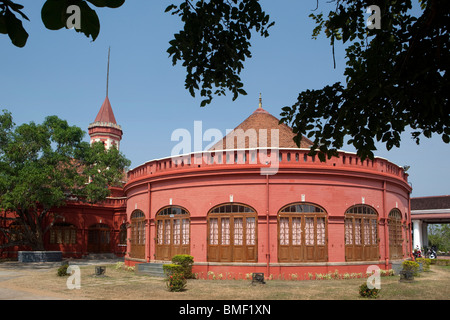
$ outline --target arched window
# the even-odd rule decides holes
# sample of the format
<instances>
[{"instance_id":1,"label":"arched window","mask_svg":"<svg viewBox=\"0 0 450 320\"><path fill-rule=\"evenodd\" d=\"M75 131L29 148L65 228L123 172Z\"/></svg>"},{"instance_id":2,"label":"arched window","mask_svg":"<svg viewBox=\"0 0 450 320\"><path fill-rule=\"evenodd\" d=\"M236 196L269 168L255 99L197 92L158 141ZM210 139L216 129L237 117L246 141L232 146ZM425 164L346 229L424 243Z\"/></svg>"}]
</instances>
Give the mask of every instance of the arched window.
<instances>
[{"instance_id":1,"label":"arched window","mask_svg":"<svg viewBox=\"0 0 450 320\"><path fill-rule=\"evenodd\" d=\"M361 204L350 207L345 214L345 247L346 261L371 261L379 259L378 232L378 216L376 211L371 206Z\"/></svg>"},{"instance_id":2,"label":"arched window","mask_svg":"<svg viewBox=\"0 0 450 320\"><path fill-rule=\"evenodd\" d=\"M255 210L248 206L241 204L230 203L217 206L210 210L208 217L208 261L213 262L257 262L257 215Z\"/></svg>"},{"instance_id":3,"label":"arched window","mask_svg":"<svg viewBox=\"0 0 450 320\"><path fill-rule=\"evenodd\" d=\"M389 214L388 218L389 236L389 251L390 259L399 259L403 258L403 246L402 223L402 217L401 213L399 209L392 209Z\"/></svg>"},{"instance_id":4,"label":"arched window","mask_svg":"<svg viewBox=\"0 0 450 320\"><path fill-rule=\"evenodd\" d=\"M190 217L188 211L181 207L177 206L171 206L161 209L156 216L157 233L156 242L156 260L171 260L174 255L181 254L190 254Z\"/></svg>"},{"instance_id":5,"label":"arched window","mask_svg":"<svg viewBox=\"0 0 450 320\"><path fill-rule=\"evenodd\" d=\"M140 210L135 210L131 215L130 220L131 224L130 247L130 257L135 258L141 259L145 259L145 244L146 240L145 233L146 230L145 225L146 224L145 219L145 214Z\"/></svg>"},{"instance_id":6,"label":"arched window","mask_svg":"<svg viewBox=\"0 0 450 320\"><path fill-rule=\"evenodd\" d=\"M327 261L328 257L327 252L327 222L326 213L324 209L316 205L307 203L296 203L283 207L278 214L278 258L279 262L300 262Z\"/></svg>"},{"instance_id":7,"label":"arched window","mask_svg":"<svg viewBox=\"0 0 450 320\"><path fill-rule=\"evenodd\" d=\"M50 236L49 243L52 244L62 244L66 245L71 244L76 244L77 238L77 230L75 226L71 224L67 223L54 223L50 230Z\"/></svg>"}]
</instances>

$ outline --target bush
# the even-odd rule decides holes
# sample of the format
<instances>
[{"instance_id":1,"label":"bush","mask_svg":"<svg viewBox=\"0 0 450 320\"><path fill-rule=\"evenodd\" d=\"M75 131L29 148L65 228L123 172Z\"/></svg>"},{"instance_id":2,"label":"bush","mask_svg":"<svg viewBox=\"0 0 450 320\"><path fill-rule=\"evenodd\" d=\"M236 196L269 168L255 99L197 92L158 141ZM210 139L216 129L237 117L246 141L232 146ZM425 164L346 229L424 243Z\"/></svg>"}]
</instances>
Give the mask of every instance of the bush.
<instances>
[{"instance_id":1,"label":"bush","mask_svg":"<svg viewBox=\"0 0 450 320\"><path fill-rule=\"evenodd\" d=\"M359 288L359 294L361 297L368 298L377 298L380 290L375 288L371 289L367 286L367 283L363 283Z\"/></svg>"},{"instance_id":2,"label":"bush","mask_svg":"<svg viewBox=\"0 0 450 320\"><path fill-rule=\"evenodd\" d=\"M404 271L412 271L414 276L416 276L418 275L419 265L418 263L413 261L407 260L405 261L403 261L402 266Z\"/></svg>"},{"instance_id":3,"label":"bush","mask_svg":"<svg viewBox=\"0 0 450 320\"><path fill-rule=\"evenodd\" d=\"M114 268L117 270L123 269L125 266L124 262L117 262Z\"/></svg>"},{"instance_id":4,"label":"bush","mask_svg":"<svg viewBox=\"0 0 450 320\"><path fill-rule=\"evenodd\" d=\"M163 266L163 270L165 274L167 277L168 278L174 274L182 274L184 277L183 266L175 264L164 264Z\"/></svg>"},{"instance_id":5,"label":"bush","mask_svg":"<svg viewBox=\"0 0 450 320\"><path fill-rule=\"evenodd\" d=\"M172 259L173 264L167 264L163 265L163 270L167 277L166 282L169 291L174 292L179 292L185 290L187 283L186 279L190 279L194 278L192 271L193 257L189 255L175 255Z\"/></svg>"},{"instance_id":6,"label":"bush","mask_svg":"<svg viewBox=\"0 0 450 320\"><path fill-rule=\"evenodd\" d=\"M450 260L446 259L436 259L436 265L445 266L449 266L450 264Z\"/></svg>"},{"instance_id":7,"label":"bush","mask_svg":"<svg viewBox=\"0 0 450 320\"><path fill-rule=\"evenodd\" d=\"M430 270L431 260L432 259L424 258L420 258L416 259L416 262L421 263L423 265L423 269L424 271L428 271Z\"/></svg>"},{"instance_id":8,"label":"bush","mask_svg":"<svg viewBox=\"0 0 450 320\"><path fill-rule=\"evenodd\" d=\"M69 265L68 264L64 264L59 267L57 271L57 275L61 277L64 276L68 276L67 270Z\"/></svg>"},{"instance_id":9,"label":"bush","mask_svg":"<svg viewBox=\"0 0 450 320\"><path fill-rule=\"evenodd\" d=\"M191 279L193 278L192 267L194 260L192 256L188 255L174 255L172 259L173 264L182 266L183 270L182 271L186 279Z\"/></svg>"},{"instance_id":10,"label":"bush","mask_svg":"<svg viewBox=\"0 0 450 320\"><path fill-rule=\"evenodd\" d=\"M169 276L168 276L166 284L167 284L167 287L170 292L180 292L185 290L187 284L187 280L186 279L182 273L174 273Z\"/></svg>"}]
</instances>

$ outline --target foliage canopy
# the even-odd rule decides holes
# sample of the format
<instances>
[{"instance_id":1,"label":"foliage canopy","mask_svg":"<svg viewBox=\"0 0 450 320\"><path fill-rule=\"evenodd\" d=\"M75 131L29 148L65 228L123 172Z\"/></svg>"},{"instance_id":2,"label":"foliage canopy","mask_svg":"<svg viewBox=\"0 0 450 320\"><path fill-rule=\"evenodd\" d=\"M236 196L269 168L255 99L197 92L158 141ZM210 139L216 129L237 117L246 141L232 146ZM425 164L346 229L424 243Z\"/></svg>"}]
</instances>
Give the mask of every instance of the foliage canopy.
<instances>
[{"instance_id":1,"label":"foliage canopy","mask_svg":"<svg viewBox=\"0 0 450 320\"><path fill-rule=\"evenodd\" d=\"M450 84L449 74L450 60L450 2L443 0L420 0L422 14L416 17L411 14L412 1L381 0L377 1L349 0L334 1L335 7L325 19L322 13L310 15L317 24L312 37L317 37L322 30L329 39L332 47L337 40L346 44L346 85L338 82L318 90L307 90L300 93L295 104L283 108L281 121L291 124L297 134L297 142L303 133L315 139L312 149L319 149L319 157L323 160L337 154L337 150L343 146L345 136L350 136L348 143L353 145L362 159L374 157L375 141L384 143L389 151L393 146L400 147L400 136L408 127L412 129L412 137L418 144L422 134L429 139L434 133L442 136L444 143L450 143L450 110L449 106ZM365 9L371 5L377 5L381 12L381 29L369 29L365 23Z\"/></svg>"},{"instance_id":2,"label":"foliage canopy","mask_svg":"<svg viewBox=\"0 0 450 320\"><path fill-rule=\"evenodd\" d=\"M81 129L75 126L69 126L67 122L55 116L48 116L42 124L37 124L33 122L15 127L10 112L4 110L0 117L0 210L10 214L0 218L21 227L17 228L0 228L8 240L6 247L18 244L28 245L35 250L43 250L42 238L47 230L42 228L44 222L49 216L51 209L62 206L68 201L76 201L90 203L94 203L104 200L110 193L109 187L121 185L124 175L124 170L131 163L115 148L107 150L101 142L91 144L83 141L84 133Z\"/></svg>"},{"instance_id":3,"label":"foliage canopy","mask_svg":"<svg viewBox=\"0 0 450 320\"><path fill-rule=\"evenodd\" d=\"M419 0L418 15L412 15L413 0L334 0L326 2L328 15L318 11L322 4L317 0L317 7L310 16L316 24L311 36L316 39L322 32L329 39L332 49L339 41L345 45L346 58L345 83L337 82L321 89L300 91L296 103L282 108L280 121L291 126L296 134L295 140L299 146L304 135L314 139L311 154L317 154L322 161L338 154L337 150L343 147L345 138L350 137L347 143L353 145L362 159L373 158L377 142L384 144L388 150L400 146L401 134L411 128L413 138L418 144L422 136L429 138L434 134L440 135L444 143L450 143L449 71L450 61L450 0ZM168 6L166 11L181 19L183 27L169 43L168 53L174 64L181 63L186 69L185 87L194 97L198 91L202 98L201 107L211 103L214 96L226 95L227 90L231 92L234 100L240 95L246 95L240 76L245 60L251 57L250 49L252 33L256 32L265 37L269 36L269 29L274 25L257 0L205 0L193 1L185 0ZM79 31L95 40L99 34L100 24L95 11L88 6L119 8L126 0L47 0L42 9L42 19L46 27L53 30L63 28L68 18L67 7L74 4L80 6L84 20ZM22 11L24 7L9 0L0 0L0 33L8 34L15 46L24 46L28 36L16 14L24 19L28 19ZM378 7L381 20L379 29L367 26L367 8L374 5Z\"/></svg>"}]
</instances>

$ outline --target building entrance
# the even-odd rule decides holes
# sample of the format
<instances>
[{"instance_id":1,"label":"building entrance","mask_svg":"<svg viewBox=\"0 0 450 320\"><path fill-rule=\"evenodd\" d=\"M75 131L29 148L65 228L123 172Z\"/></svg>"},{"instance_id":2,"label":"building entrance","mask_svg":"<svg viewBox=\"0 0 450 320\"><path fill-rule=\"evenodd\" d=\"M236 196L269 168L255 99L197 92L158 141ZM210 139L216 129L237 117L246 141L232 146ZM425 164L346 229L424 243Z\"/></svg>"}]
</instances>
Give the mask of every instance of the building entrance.
<instances>
[{"instance_id":1,"label":"building entrance","mask_svg":"<svg viewBox=\"0 0 450 320\"><path fill-rule=\"evenodd\" d=\"M108 225L102 224L96 224L89 227L88 234L88 253L108 253L111 251L110 244L110 229Z\"/></svg>"}]
</instances>

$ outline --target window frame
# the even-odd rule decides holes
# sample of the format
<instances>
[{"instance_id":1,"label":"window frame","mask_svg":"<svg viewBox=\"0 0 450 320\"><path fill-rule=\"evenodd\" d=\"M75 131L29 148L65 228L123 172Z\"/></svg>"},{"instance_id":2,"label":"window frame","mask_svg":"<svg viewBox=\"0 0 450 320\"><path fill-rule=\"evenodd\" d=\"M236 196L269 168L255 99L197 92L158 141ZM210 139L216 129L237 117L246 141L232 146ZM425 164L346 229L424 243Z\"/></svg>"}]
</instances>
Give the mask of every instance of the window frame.
<instances>
[{"instance_id":1,"label":"window frame","mask_svg":"<svg viewBox=\"0 0 450 320\"><path fill-rule=\"evenodd\" d=\"M388 222L389 244L389 257L391 260L396 259L403 259L403 246L404 242L403 231L403 219L401 211L396 207L389 212L388 217Z\"/></svg>"},{"instance_id":2,"label":"window frame","mask_svg":"<svg viewBox=\"0 0 450 320\"><path fill-rule=\"evenodd\" d=\"M207 262L257 262L258 258L258 218L257 211L250 206L242 203L223 203L210 209L207 216L207 245L208 249Z\"/></svg>"},{"instance_id":3,"label":"window frame","mask_svg":"<svg viewBox=\"0 0 450 320\"><path fill-rule=\"evenodd\" d=\"M277 222L278 252L278 262L283 263L308 262L324 262L328 261L328 214L324 208L314 203L304 202L297 202L286 205L279 210Z\"/></svg>"},{"instance_id":4,"label":"window frame","mask_svg":"<svg viewBox=\"0 0 450 320\"><path fill-rule=\"evenodd\" d=\"M380 239L379 226L379 215L376 209L371 206L364 204L358 204L350 207L345 211L344 218L344 235L345 255L346 261L376 261L380 259L379 251L380 247L379 245Z\"/></svg>"},{"instance_id":5,"label":"window frame","mask_svg":"<svg viewBox=\"0 0 450 320\"><path fill-rule=\"evenodd\" d=\"M155 217L156 234L155 239L155 258L158 260L171 260L172 256L179 254L190 254L191 232L191 217L189 211L183 207L176 205L171 205L159 209Z\"/></svg>"},{"instance_id":6,"label":"window frame","mask_svg":"<svg viewBox=\"0 0 450 320\"><path fill-rule=\"evenodd\" d=\"M58 223L54 223L50 229L49 240L49 244L54 245L73 245L77 244L77 238L78 230L75 225L69 223L62 222Z\"/></svg>"},{"instance_id":7,"label":"window frame","mask_svg":"<svg viewBox=\"0 0 450 320\"><path fill-rule=\"evenodd\" d=\"M145 254L147 222L146 219L145 214L142 210L136 209L131 213L130 218L130 239L129 237L130 245L130 251L129 253L130 257L138 259L145 259Z\"/></svg>"}]
</instances>

